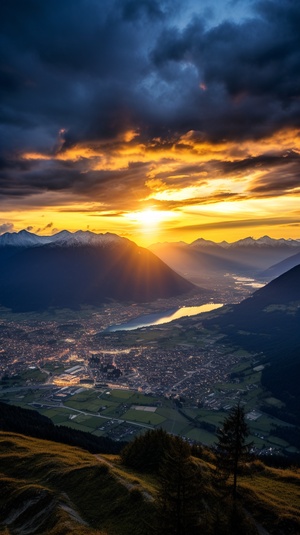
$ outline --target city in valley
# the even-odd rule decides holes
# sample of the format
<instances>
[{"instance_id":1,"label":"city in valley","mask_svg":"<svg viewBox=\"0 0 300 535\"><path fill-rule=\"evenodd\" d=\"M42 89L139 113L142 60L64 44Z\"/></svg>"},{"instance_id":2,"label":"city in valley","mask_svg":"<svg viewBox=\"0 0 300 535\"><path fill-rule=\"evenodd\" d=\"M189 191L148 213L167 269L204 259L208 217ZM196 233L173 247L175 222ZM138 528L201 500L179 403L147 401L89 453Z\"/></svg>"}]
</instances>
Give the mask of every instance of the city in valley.
<instances>
[{"instance_id":1,"label":"city in valley","mask_svg":"<svg viewBox=\"0 0 300 535\"><path fill-rule=\"evenodd\" d=\"M185 301L182 297L159 301L146 305L125 305L111 303L97 309L86 307L79 311L63 310L25 314L11 314L2 308L0 318L0 400L36 410L52 419L54 423L93 433L98 436L108 436L116 440L130 440L145 429L162 427L169 432L186 437L190 441L213 445L216 439L215 433L230 408L239 402L244 405L254 447L260 453L296 452L296 448L278 435L275 430L286 423L270 415L274 407L280 408L282 402L264 390L260 381L263 366L260 354L251 354L241 348L223 343L222 334L208 330L202 325L206 314L182 318L171 323L109 333L108 327L115 324L123 324L146 313L186 306L201 305L201 297L196 294ZM232 301L242 298L233 292L228 296L228 288L222 297ZM243 299L250 290L245 288L241 291Z\"/></svg>"}]
</instances>

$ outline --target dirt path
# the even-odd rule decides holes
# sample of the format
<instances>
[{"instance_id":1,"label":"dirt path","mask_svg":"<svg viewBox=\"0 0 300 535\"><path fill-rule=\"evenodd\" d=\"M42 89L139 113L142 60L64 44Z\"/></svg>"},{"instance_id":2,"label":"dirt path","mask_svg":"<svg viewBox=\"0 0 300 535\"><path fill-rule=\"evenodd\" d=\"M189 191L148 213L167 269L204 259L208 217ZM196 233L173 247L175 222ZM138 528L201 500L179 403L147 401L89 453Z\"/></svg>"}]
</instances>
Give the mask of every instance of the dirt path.
<instances>
[{"instance_id":1,"label":"dirt path","mask_svg":"<svg viewBox=\"0 0 300 535\"><path fill-rule=\"evenodd\" d=\"M128 481L115 473L114 472L114 477L124 486L130 491L130 490L134 489L138 489L141 493L145 499L145 500L149 502L153 502L154 500L153 496L148 492L142 488L140 484L136 484L128 482ZM111 468L115 468L113 464L109 461L100 455L98 454L93 456L98 459L98 460L107 465Z\"/></svg>"}]
</instances>

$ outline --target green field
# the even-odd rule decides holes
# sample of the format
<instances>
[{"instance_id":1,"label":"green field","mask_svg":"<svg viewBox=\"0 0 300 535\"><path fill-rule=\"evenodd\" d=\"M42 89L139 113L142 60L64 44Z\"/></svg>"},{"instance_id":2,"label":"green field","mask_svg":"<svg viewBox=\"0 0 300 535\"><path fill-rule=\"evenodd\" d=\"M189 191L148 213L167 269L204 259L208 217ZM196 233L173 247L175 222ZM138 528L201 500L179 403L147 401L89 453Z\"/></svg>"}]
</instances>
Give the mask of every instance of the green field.
<instances>
[{"instance_id":1,"label":"green field","mask_svg":"<svg viewBox=\"0 0 300 535\"><path fill-rule=\"evenodd\" d=\"M151 425L152 426L158 426L164 422L165 418L164 417L152 412L136 410L132 409L128 411L121 417L125 419L123 420L138 422Z\"/></svg>"},{"instance_id":2,"label":"green field","mask_svg":"<svg viewBox=\"0 0 300 535\"><path fill-rule=\"evenodd\" d=\"M51 387L47 388L16 386L13 390L6 388L0 389L0 399L16 405L38 411L48 417L57 425L62 425L103 436L110 436L117 440L130 440L137 434L150 427L161 427L167 431L209 445L215 442L215 430L221 426L227 412L223 410L213 410L205 408L195 408L184 404L180 412L172 399L161 397L145 395L133 390L112 389L107 387L102 389L84 388L80 392L70 394L61 401L55 400L51 393ZM252 365L241 363L237 372L244 374L243 382L237 383L220 383L214 387L215 400L222 399L222 406L234 406L238 399L236 392L241 389L241 399L245 407L246 414L251 411L258 408L263 403L280 408L282 402L271 396L267 398L259 384L260 372L253 372ZM290 451L291 445L274 434L276 426L289 425L265 413L261 413L260 417L255 420L247 420L250 430L250 438L257 447L275 448ZM133 406L148 407L154 407L154 411L138 410ZM129 428L124 430L123 426L128 422ZM39 370L30 370L33 374Z\"/></svg>"}]
</instances>

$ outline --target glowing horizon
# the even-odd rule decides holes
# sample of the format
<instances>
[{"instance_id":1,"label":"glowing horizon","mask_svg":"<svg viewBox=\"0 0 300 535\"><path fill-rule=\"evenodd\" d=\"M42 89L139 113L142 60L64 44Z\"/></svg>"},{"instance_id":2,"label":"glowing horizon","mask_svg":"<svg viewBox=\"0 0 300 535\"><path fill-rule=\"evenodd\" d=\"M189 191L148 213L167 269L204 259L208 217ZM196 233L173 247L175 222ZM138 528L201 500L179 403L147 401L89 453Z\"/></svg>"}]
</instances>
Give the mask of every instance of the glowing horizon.
<instances>
[{"instance_id":1,"label":"glowing horizon","mask_svg":"<svg viewBox=\"0 0 300 535\"><path fill-rule=\"evenodd\" d=\"M231 0L202 1L188 0L187 4L165 1L112 0L104 5L91 2L88 9L83 9L82 0L74 0L71 22L62 3L55 3L50 7L33 0L37 14L33 21L31 8L20 3L17 15L9 4L0 19L6 47L4 61L0 69L3 80L3 107L0 112L1 147L0 152L0 231L30 229L35 233L50 234L64 230L90 230L96 232L113 232L143 245L159 241L193 241L198 238L232 242L245 237L300 238L300 138L299 121L300 105L297 63L300 53L292 44L299 37L293 21L300 15L300 6L275 0L267 8L262 4L242 2L233 10ZM16 31L16 16L30 24L31 32L26 32L26 23ZM59 46L52 39L56 31L60 36Z\"/></svg>"}]
</instances>

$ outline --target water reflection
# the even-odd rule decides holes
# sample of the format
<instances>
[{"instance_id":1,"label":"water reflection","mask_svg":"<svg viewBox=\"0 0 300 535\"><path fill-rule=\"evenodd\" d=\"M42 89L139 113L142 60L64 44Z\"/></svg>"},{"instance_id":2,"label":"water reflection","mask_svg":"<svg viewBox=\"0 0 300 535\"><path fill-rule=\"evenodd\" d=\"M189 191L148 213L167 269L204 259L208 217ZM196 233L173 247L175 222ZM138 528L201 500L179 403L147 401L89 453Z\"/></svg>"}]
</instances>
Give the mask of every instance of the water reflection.
<instances>
[{"instance_id":1,"label":"water reflection","mask_svg":"<svg viewBox=\"0 0 300 535\"><path fill-rule=\"evenodd\" d=\"M174 309L167 311L159 313L144 315L134 319L126 323L121 324L117 325L113 325L106 329L106 332L114 332L123 330L127 331L150 326L163 324L168 323L174 320L207 312L214 310L223 306L223 304L217 303L208 303L200 306L182 307L178 309Z\"/></svg>"}]
</instances>

